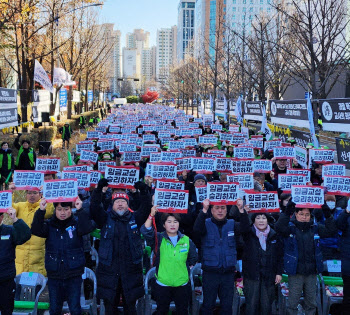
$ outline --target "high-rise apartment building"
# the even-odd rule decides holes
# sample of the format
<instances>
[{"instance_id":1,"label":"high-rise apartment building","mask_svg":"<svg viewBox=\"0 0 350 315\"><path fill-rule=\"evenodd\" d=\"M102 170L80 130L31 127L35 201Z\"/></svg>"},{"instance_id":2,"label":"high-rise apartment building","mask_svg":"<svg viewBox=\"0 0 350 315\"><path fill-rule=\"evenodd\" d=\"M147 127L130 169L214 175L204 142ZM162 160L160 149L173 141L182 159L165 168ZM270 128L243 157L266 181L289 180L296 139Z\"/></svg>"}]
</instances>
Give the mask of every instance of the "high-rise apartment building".
<instances>
[{"instance_id":1,"label":"high-rise apartment building","mask_svg":"<svg viewBox=\"0 0 350 315\"><path fill-rule=\"evenodd\" d=\"M196 0L180 0L178 8L178 14L177 37L177 60L179 61L184 60L186 55L192 56L194 49L194 43L193 43L195 23L195 4Z\"/></svg>"},{"instance_id":2,"label":"high-rise apartment building","mask_svg":"<svg viewBox=\"0 0 350 315\"><path fill-rule=\"evenodd\" d=\"M154 45L152 48L144 49L142 50L141 57L141 79L142 83L144 83L153 79L155 79L156 73L155 68L156 70L156 66L155 62L156 58L156 48Z\"/></svg>"},{"instance_id":3,"label":"high-rise apartment building","mask_svg":"<svg viewBox=\"0 0 350 315\"><path fill-rule=\"evenodd\" d=\"M156 65L156 75L157 81L164 83L169 74L170 66L176 62L176 58L177 54L176 55L177 39L177 28L178 27L174 26L170 28L164 28L157 30L157 42Z\"/></svg>"},{"instance_id":4,"label":"high-rise apartment building","mask_svg":"<svg viewBox=\"0 0 350 315\"><path fill-rule=\"evenodd\" d=\"M109 86L111 94L116 94L120 92L120 83L117 79L122 77L122 69L121 38L121 32L118 30L114 30L114 23L106 23L99 26L102 30L102 33L108 43L112 43L112 47L109 58L109 63L110 67L109 74Z\"/></svg>"},{"instance_id":5,"label":"high-rise apartment building","mask_svg":"<svg viewBox=\"0 0 350 315\"><path fill-rule=\"evenodd\" d=\"M137 49L140 54L141 54L142 49L148 49L149 47L149 41L150 33L146 32L142 29L136 29L131 33L127 33L126 36L126 48L129 49Z\"/></svg>"}]
</instances>

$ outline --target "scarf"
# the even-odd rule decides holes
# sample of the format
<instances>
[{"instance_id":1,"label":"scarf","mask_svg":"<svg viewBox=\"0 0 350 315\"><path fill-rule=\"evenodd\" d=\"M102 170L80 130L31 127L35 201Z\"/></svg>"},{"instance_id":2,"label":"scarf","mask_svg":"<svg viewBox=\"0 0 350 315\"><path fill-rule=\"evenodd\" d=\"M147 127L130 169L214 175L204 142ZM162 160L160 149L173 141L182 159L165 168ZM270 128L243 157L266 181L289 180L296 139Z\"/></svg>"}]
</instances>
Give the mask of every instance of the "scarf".
<instances>
[{"instance_id":1,"label":"scarf","mask_svg":"<svg viewBox=\"0 0 350 315\"><path fill-rule=\"evenodd\" d=\"M261 231L257 229L257 227L253 224L254 227L256 232L256 236L258 237L260 244L263 250L266 251L266 240L268 235L270 231L270 227L268 224L267 227L262 233Z\"/></svg>"}]
</instances>

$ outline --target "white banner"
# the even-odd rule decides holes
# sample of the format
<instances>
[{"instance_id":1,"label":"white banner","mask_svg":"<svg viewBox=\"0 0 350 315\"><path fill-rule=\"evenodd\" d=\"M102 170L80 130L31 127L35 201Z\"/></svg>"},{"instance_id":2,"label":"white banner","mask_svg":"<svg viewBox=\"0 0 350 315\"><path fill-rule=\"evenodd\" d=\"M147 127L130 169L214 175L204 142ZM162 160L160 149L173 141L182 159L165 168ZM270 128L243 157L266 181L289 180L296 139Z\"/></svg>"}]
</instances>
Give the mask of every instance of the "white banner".
<instances>
[{"instance_id":1,"label":"white banner","mask_svg":"<svg viewBox=\"0 0 350 315\"><path fill-rule=\"evenodd\" d=\"M38 82L39 83L43 86L43 88L51 92L52 93L54 93L54 89L52 84L46 72L40 63L36 60L35 59L34 74L34 81Z\"/></svg>"}]
</instances>

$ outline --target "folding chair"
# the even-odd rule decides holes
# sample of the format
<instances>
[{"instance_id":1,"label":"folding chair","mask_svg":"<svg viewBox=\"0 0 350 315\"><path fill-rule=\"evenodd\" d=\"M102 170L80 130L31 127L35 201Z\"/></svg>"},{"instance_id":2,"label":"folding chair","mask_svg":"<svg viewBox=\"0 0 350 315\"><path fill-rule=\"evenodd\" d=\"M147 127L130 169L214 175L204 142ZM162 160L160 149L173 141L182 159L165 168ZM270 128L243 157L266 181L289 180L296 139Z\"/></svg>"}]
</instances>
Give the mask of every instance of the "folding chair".
<instances>
[{"instance_id":1,"label":"folding chair","mask_svg":"<svg viewBox=\"0 0 350 315\"><path fill-rule=\"evenodd\" d=\"M241 306L245 303L245 297L243 291L243 287L242 289L239 285L243 280L243 278L240 278L235 280L235 291L233 307L233 314L235 315L239 315ZM236 266L236 270L240 272L242 275L242 260L238 260ZM242 280L241 281L237 281L240 280Z\"/></svg>"},{"instance_id":2,"label":"folding chair","mask_svg":"<svg viewBox=\"0 0 350 315\"><path fill-rule=\"evenodd\" d=\"M331 305L336 304L341 304L343 300L343 281L341 277L341 260L328 260L324 262L324 268L329 274L329 276L320 276L321 280L322 289L323 311L323 315L328 315L330 311Z\"/></svg>"},{"instance_id":3,"label":"folding chair","mask_svg":"<svg viewBox=\"0 0 350 315\"><path fill-rule=\"evenodd\" d=\"M278 296L279 314L284 315L282 314L286 314L286 307L288 299L289 292L288 285L288 275L283 274L282 276L282 280L280 284L280 288L278 291ZM318 314L323 314L323 310L321 300L321 287L319 277L317 277L317 282L316 284L317 288L316 293L317 293L316 297L317 309ZM303 295L300 300L300 304L302 304L304 300L304 299Z\"/></svg>"},{"instance_id":4,"label":"folding chair","mask_svg":"<svg viewBox=\"0 0 350 315\"><path fill-rule=\"evenodd\" d=\"M97 282L95 274L92 270L86 267L85 266L84 273L82 276L83 279L89 279L93 281L93 293L91 299L85 299L84 288L84 283L82 283L81 289L80 302L82 310L83 311L87 312L92 315L97 315L97 304L96 300L97 286ZM69 312L69 308L67 302L65 302L63 308L64 313L65 312Z\"/></svg>"},{"instance_id":5,"label":"folding chair","mask_svg":"<svg viewBox=\"0 0 350 315\"><path fill-rule=\"evenodd\" d=\"M13 315L25 314L32 315L37 315L39 310L45 310L49 309L49 303L39 302L39 298L46 286L47 281L45 277L39 273L29 272L25 272L16 276L15 280L16 286L16 290L15 305Z\"/></svg>"},{"instance_id":6,"label":"folding chair","mask_svg":"<svg viewBox=\"0 0 350 315\"><path fill-rule=\"evenodd\" d=\"M156 302L152 299L151 295L150 284L150 280L155 277L156 268L152 267L147 273L146 275L144 284L145 288L145 293L144 302L139 301L141 302L139 303L144 303L144 310L145 310L144 314L146 315L150 315L155 311L157 307ZM169 309L171 311L175 311L175 303L171 302Z\"/></svg>"}]
</instances>

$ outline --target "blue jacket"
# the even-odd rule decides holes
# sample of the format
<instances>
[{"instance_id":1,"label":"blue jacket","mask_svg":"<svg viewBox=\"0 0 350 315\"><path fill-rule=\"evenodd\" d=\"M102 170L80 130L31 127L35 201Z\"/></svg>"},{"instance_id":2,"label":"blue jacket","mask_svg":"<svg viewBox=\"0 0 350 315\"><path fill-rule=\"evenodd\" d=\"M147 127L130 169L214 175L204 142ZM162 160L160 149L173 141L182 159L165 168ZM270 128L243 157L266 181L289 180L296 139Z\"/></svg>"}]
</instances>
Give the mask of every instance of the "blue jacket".
<instances>
[{"instance_id":1,"label":"blue jacket","mask_svg":"<svg viewBox=\"0 0 350 315\"><path fill-rule=\"evenodd\" d=\"M341 269L343 275L350 276L350 214L349 214L344 210L338 217L336 221L336 223L338 228L342 233L340 242L341 262L342 260Z\"/></svg>"},{"instance_id":2,"label":"blue jacket","mask_svg":"<svg viewBox=\"0 0 350 315\"><path fill-rule=\"evenodd\" d=\"M292 221L286 214L281 213L280 217L275 226L276 231L284 237L284 266L285 272L289 275L301 274L306 275L319 273L323 271L322 254L320 248L320 237L328 237L333 234L336 230L335 222L332 217L329 218L325 221L325 225L320 224L314 225L313 220L306 222L299 222L293 218Z\"/></svg>"},{"instance_id":3,"label":"blue jacket","mask_svg":"<svg viewBox=\"0 0 350 315\"><path fill-rule=\"evenodd\" d=\"M249 218L246 212L240 214L240 222L238 223L231 219L228 220L218 221L213 218L208 218L208 213L206 214L201 211L196 220L194 227L194 233L195 233L201 236L201 257L202 267L204 271L224 273L229 272L234 272L237 259L236 246L236 236L240 235L250 230Z\"/></svg>"},{"instance_id":4,"label":"blue jacket","mask_svg":"<svg viewBox=\"0 0 350 315\"><path fill-rule=\"evenodd\" d=\"M15 259L15 246L23 244L30 239L31 235L30 229L26 223L21 219L19 219L12 226L6 225L0 225L0 283L7 280L12 279L16 276Z\"/></svg>"},{"instance_id":5,"label":"blue jacket","mask_svg":"<svg viewBox=\"0 0 350 315\"><path fill-rule=\"evenodd\" d=\"M48 278L57 279L67 279L82 275L84 271L85 259L83 241L83 236L93 231L95 227L95 223L88 218L89 214L87 211L79 210L76 212L77 218L73 215L67 219L62 221L57 219L55 215L50 219L45 221L44 217L46 212L39 209L35 214L32 225L32 234L46 239L45 248L45 266Z\"/></svg>"}]
</instances>

